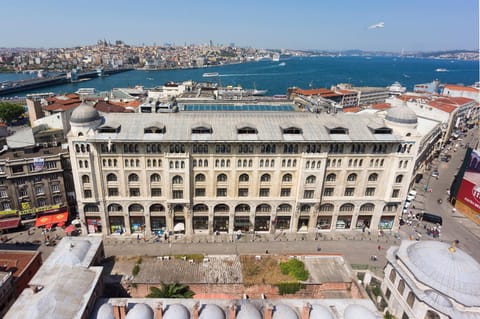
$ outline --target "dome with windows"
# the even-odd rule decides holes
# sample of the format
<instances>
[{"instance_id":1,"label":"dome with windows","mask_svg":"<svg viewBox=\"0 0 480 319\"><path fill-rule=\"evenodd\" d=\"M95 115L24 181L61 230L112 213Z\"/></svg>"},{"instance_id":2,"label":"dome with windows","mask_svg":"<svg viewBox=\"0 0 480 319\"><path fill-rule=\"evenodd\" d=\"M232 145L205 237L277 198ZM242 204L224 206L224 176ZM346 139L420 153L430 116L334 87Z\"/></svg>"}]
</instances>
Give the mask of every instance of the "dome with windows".
<instances>
[{"instance_id":1,"label":"dome with windows","mask_svg":"<svg viewBox=\"0 0 480 319\"><path fill-rule=\"evenodd\" d=\"M98 111L92 106L87 104L88 103L81 103L72 113L70 120L71 123L81 124L95 122L95 121L100 120L100 115Z\"/></svg>"}]
</instances>

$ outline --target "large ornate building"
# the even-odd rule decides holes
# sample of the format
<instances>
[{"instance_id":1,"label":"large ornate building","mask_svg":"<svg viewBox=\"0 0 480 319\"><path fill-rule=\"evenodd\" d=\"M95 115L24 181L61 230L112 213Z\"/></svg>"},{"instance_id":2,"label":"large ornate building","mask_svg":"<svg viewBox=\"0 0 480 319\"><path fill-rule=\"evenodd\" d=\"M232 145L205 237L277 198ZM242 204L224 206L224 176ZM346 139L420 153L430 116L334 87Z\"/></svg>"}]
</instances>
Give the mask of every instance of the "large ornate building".
<instances>
[{"instance_id":1,"label":"large ornate building","mask_svg":"<svg viewBox=\"0 0 480 319\"><path fill-rule=\"evenodd\" d=\"M166 230L182 232L188 234L201 233L251 231L272 233L279 229L288 232L306 232L359 229L396 229L414 165L418 137L416 116L406 108L391 108L385 118L370 114L311 114L296 112L204 112L109 114L102 116L91 106L82 103L71 115L71 129L68 139L80 217L85 231L108 234L135 233L149 235Z\"/></svg>"}]
</instances>

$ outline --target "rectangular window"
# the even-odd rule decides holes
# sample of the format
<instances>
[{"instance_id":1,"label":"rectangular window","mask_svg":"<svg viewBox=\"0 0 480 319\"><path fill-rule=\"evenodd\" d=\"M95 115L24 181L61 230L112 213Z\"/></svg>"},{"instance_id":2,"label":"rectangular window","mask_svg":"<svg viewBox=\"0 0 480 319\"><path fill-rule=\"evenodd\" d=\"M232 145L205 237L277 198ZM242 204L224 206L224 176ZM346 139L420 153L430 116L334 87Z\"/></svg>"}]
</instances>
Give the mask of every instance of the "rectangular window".
<instances>
[{"instance_id":1,"label":"rectangular window","mask_svg":"<svg viewBox=\"0 0 480 319\"><path fill-rule=\"evenodd\" d=\"M325 188L324 191L323 195L326 196L333 196L334 192L334 188Z\"/></svg>"},{"instance_id":2,"label":"rectangular window","mask_svg":"<svg viewBox=\"0 0 480 319\"><path fill-rule=\"evenodd\" d=\"M114 197L119 196L118 188L108 188L108 196Z\"/></svg>"},{"instance_id":3,"label":"rectangular window","mask_svg":"<svg viewBox=\"0 0 480 319\"><path fill-rule=\"evenodd\" d=\"M205 188L196 188L195 191L195 196L198 197L202 197L206 196L206 192Z\"/></svg>"},{"instance_id":4,"label":"rectangular window","mask_svg":"<svg viewBox=\"0 0 480 319\"><path fill-rule=\"evenodd\" d=\"M400 190L398 189L394 189L392 192L392 198L398 198L399 196Z\"/></svg>"},{"instance_id":5,"label":"rectangular window","mask_svg":"<svg viewBox=\"0 0 480 319\"><path fill-rule=\"evenodd\" d=\"M139 197L140 195L140 189L138 188L130 188L129 191L129 196L132 197Z\"/></svg>"},{"instance_id":6,"label":"rectangular window","mask_svg":"<svg viewBox=\"0 0 480 319\"><path fill-rule=\"evenodd\" d=\"M289 188L281 188L281 191L280 196L283 197L289 197L291 193L291 189Z\"/></svg>"},{"instance_id":7,"label":"rectangular window","mask_svg":"<svg viewBox=\"0 0 480 319\"><path fill-rule=\"evenodd\" d=\"M13 174L22 173L23 171L23 165L16 165L11 167L12 171Z\"/></svg>"},{"instance_id":8,"label":"rectangular window","mask_svg":"<svg viewBox=\"0 0 480 319\"><path fill-rule=\"evenodd\" d=\"M259 196L262 197L268 197L269 195L269 193L270 189L268 188L260 188Z\"/></svg>"},{"instance_id":9,"label":"rectangular window","mask_svg":"<svg viewBox=\"0 0 480 319\"><path fill-rule=\"evenodd\" d=\"M84 192L84 198L91 198L92 196L92 191L88 189L85 189Z\"/></svg>"},{"instance_id":10,"label":"rectangular window","mask_svg":"<svg viewBox=\"0 0 480 319\"><path fill-rule=\"evenodd\" d=\"M175 190L172 192L173 198L174 199L182 199L183 197L183 190Z\"/></svg>"},{"instance_id":11,"label":"rectangular window","mask_svg":"<svg viewBox=\"0 0 480 319\"><path fill-rule=\"evenodd\" d=\"M0 190L0 197L3 198L8 198L8 195L6 190Z\"/></svg>"},{"instance_id":12,"label":"rectangular window","mask_svg":"<svg viewBox=\"0 0 480 319\"><path fill-rule=\"evenodd\" d=\"M58 184L55 184L51 185L52 192L60 192L60 189Z\"/></svg>"},{"instance_id":13,"label":"rectangular window","mask_svg":"<svg viewBox=\"0 0 480 319\"><path fill-rule=\"evenodd\" d=\"M314 198L314 190L305 190L304 193L304 198L306 199L310 199Z\"/></svg>"},{"instance_id":14,"label":"rectangular window","mask_svg":"<svg viewBox=\"0 0 480 319\"><path fill-rule=\"evenodd\" d=\"M35 190L36 195L40 195L45 193L44 192L43 186L37 186L36 185Z\"/></svg>"},{"instance_id":15,"label":"rectangular window","mask_svg":"<svg viewBox=\"0 0 480 319\"><path fill-rule=\"evenodd\" d=\"M151 196L154 197L161 197L162 195L162 189L160 188L152 188L151 191Z\"/></svg>"},{"instance_id":16,"label":"rectangular window","mask_svg":"<svg viewBox=\"0 0 480 319\"><path fill-rule=\"evenodd\" d=\"M385 296L387 300L389 300L391 296L391 292L389 288L388 287L385 293Z\"/></svg>"},{"instance_id":17,"label":"rectangular window","mask_svg":"<svg viewBox=\"0 0 480 319\"><path fill-rule=\"evenodd\" d=\"M57 167L57 165L56 161L48 161L47 163L46 161L46 166L48 169L52 169Z\"/></svg>"},{"instance_id":18,"label":"rectangular window","mask_svg":"<svg viewBox=\"0 0 480 319\"><path fill-rule=\"evenodd\" d=\"M241 197L248 197L248 188L239 188L238 191L238 196Z\"/></svg>"},{"instance_id":19,"label":"rectangular window","mask_svg":"<svg viewBox=\"0 0 480 319\"><path fill-rule=\"evenodd\" d=\"M25 197L29 195L28 194L26 190L25 189L21 189L19 192L19 196L21 197Z\"/></svg>"},{"instance_id":20,"label":"rectangular window","mask_svg":"<svg viewBox=\"0 0 480 319\"><path fill-rule=\"evenodd\" d=\"M354 194L355 188L346 188L345 191L344 196L354 196Z\"/></svg>"},{"instance_id":21,"label":"rectangular window","mask_svg":"<svg viewBox=\"0 0 480 319\"><path fill-rule=\"evenodd\" d=\"M11 208L10 202L2 202L3 210L10 210Z\"/></svg>"},{"instance_id":22,"label":"rectangular window","mask_svg":"<svg viewBox=\"0 0 480 319\"><path fill-rule=\"evenodd\" d=\"M225 188L217 188L216 192L216 196L219 197L226 197L227 195L227 189Z\"/></svg>"},{"instance_id":23,"label":"rectangular window","mask_svg":"<svg viewBox=\"0 0 480 319\"><path fill-rule=\"evenodd\" d=\"M375 194L375 188L371 187L367 188L366 187L365 196L374 196Z\"/></svg>"}]
</instances>

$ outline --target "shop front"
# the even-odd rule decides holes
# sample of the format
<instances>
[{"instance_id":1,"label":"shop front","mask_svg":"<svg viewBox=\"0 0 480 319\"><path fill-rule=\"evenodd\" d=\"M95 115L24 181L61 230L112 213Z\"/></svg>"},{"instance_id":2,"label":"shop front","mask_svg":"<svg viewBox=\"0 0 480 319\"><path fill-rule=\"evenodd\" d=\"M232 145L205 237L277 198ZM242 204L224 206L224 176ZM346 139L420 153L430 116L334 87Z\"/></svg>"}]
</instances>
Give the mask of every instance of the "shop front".
<instances>
[{"instance_id":1,"label":"shop front","mask_svg":"<svg viewBox=\"0 0 480 319\"><path fill-rule=\"evenodd\" d=\"M49 228L59 226L59 227L64 226L68 219L69 214L65 207L64 211L56 210L55 211L55 212L50 213L45 213L37 216L37 218L35 222L35 227L41 227L46 226L44 227Z\"/></svg>"},{"instance_id":2,"label":"shop front","mask_svg":"<svg viewBox=\"0 0 480 319\"><path fill-rule=\"evenodd\" d=\"M310 218L308 217L310 216L300 216L298 221L297 230L299 232L308 232L308 227Z\"/></svg>"},{"instance_id":3,"label":"shop front","mask_svg":"<svg viewBox=\"0 0 480 319\"><path fill-rule=\"evenodd\" d=\"M336 226L335 228L338 230L346 229L350 229L351 225L352 217L351 215L340 215L337 217Z\"/></svg>"},{"instance_id":4,"label":"shop front","mask_svg":"<svg viewBox=\"0 0 480 319\"><path fill-rule=\"evenodd\" d=\"M164 216L151 216L150 219L151 224L151 228L152 234L161 235L165 232L166 228L166 217Z\"/></svg>"},{"instance_id":5,"label":"shop front","mask_svg":"<svg viewBox=\"0 0 480 319\"><path fill-rule=\"evenodd\" d=\"M97 216L86 216L86 221L88 233L101 233L102 231L102 227L101 218Z\"/></svg>"},{"instance_id":6,"label":"shop front","mask_svg":"<svg viewBox=\"0 0 480 319\"><path fill-rule=\"evenodd\" d=\"M6 217L0 219L0 233L2 233L10 229L14 229L20 226L20 217Z\"/></svg>"},{"instance_id":7,"label":"shop front","mask_svg":"<svg viewBox=\"0 0 480 319\"><path fill-rule=\"evenodd\" d=\"M330 230L332 226L331 224L332 222L332 216L318 216L316 226L317 230Z\"/></svg>"},{"instance_id":8,"label":"shop front","mask_svg":"<svg viewBox=\"0 0 480 319\"><path fill-rule=\"evenodd\" d=\"M174 230L173 228L174 233L181 234L185 234L185 217L183 216L174 216L174 220L173 218L174 224Z\"/></svg>"},{"instance_id":9,"label":"shop front","mask_svg":"<svg viewBox=\"0 0 480 319\"><path fill-rule=\"evenodd\" d=\"M213 224L214 232L228 232L229 228L229 216L214 216L213 220Z\"/></svg>"},{"instance_id":10,"label":"shop front","mask_svg":"<svg viewBox=\"0 0 480 319\"><path fill-rule=\"evenodd\" d=\"M238 231L247 232L250 230L250 217L248 216L235 216L234 219L234 231Z\"/></svg>"},{"instance_id":11,"label":"shop front","mask_svg":"<svg viewBox=\"0 0 480 319\"><path fill-rule=\"evenodd\" d=\"M394 224L395 216L382 216L379 223L379 229L392 229Z\"/></svg>"},{"instance_id":12,"label":"shop front","mask_svg":"<svg viewBox=\"0 0 480 319\"><path fill-rule=\"evenodd\" d=\"M126 229L125 228L125 224L124 217L122 216L109 216L109 218L110 230L111 234L116 234L120 235L124 233Z\"/></svg>"},{"instance_id":13,"label":"shop front","mask_svg":"<svg viewBox=\"0 0 480 319\"><path fill-rule=\"evenodd\" d=\"M372 216L370 215L359 215L356 222L355 228L357 229L361 229L370 228Z\"/></svg>"},{"instance_id":14,"label":"shop front","mask_svg":"<svg viewBox=\"0 0 480 319\"><path fill-rule=\"evenodd\" d=\"M144 216L131 216L129 217L130 225L130 230L132 234L135 233L143 233L145 229L145 220Z\"/></svg>"},{"instance_id":15,"label":"shop front","mask_svg":"<svg viewBox=\"0 0 480 319\"><path fill-rule=\"evenodd\" d=\"M270 216L255 216L255 222L254 229L255 231L264 232L268 232L270 229Z\"/></svg>"},{"instance_id":16,"label":"shop front","mask_svg":"<svg viewBox=\"0 0 480 319\"><path fill-rule=\"evenodd\" d=\"M279 230L290 230L291 216L277 216L275 220L275 228Z\"/></svg>"},{"instance_id":17,"label":"shop front","mask_svg":"<svg viewBox=\"0 0 480 319\"><path fill-rule=\"evenodd\" d=\"M208 232L208 216L193 216L192 223L193 221L193 229L194 233L204 233Z\"/></svg>"}]
</instances>

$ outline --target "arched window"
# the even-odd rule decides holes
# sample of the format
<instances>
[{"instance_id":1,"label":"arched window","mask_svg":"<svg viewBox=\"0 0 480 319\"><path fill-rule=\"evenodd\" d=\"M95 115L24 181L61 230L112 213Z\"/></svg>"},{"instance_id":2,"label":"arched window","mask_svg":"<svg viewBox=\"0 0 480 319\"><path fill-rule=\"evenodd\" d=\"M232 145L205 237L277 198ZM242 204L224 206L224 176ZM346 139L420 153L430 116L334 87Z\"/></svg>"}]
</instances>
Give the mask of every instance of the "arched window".
<instances>
[{"instance_id":1,"label":"arched window","mask_svg":"<svg viewBox=\"0 0 480 319\"><path fill-rule=\"evenodd\" d=\"M326 180L326 181L330 182L334 182L336 179L336 174L332 173L331 173L327 175Z\"/></svg>"},{"instance_id":2,"label":"arched window","mask_svg":"<svg viewBox=\"0 0 480 319\"><path fill-rule=\"evenodd\" d=\"M262 204L256 207L256 212L269 212L267 213L271 212L271 206L267 204Z\"/></svg>"},{"instance_id":3,"label":"arched window","mask_svg":"<svg viewBox=\"0 0 480 319\"><path fill-rule=\"evenodd\" d=\"M197 174L195 177L195 182L205 182L206 178L204 174Z\"/></svg>"},{"instance_id":4,"label":"arched window","mask_svg":"<svg viewBox=\"0 0 480 319\"><path fill-rule=\"evenodd\" d=\"M137 174L133 173L129 175L128 178L128 182L138 182L139 180L139 178Z\"/></svg>"},{"instance_id":5,"label":"arched window","mask_svg":"<svg viewBox=\"0 0 480 319\"><path fill-rule=\"evenodd\" d=\"M277 212L291 212L292 210L292 206L289 204L281 204L282 205L279 205L277 210L279 211Z\"/></svg>"},{"instance_id":6,"label":"arched window","mask_svg":"<svg viewBox=\"0 0 480 319\"><path fill-rule=\"evenodd\" d=\"M90 177L87 175L83 175L82 178L82 183L90 183Z\"/></svg>"},{"instance_id":7,"label":"arched window","mask_svg":"<svg viewBox=\"0 0 480 319\"><path fill-rule=\"evenodd\" d=\"M332 204L322 204L319 209L320 212L332 212L334 209L334 205Z\"/></svg>"},{"instance_id":8,"label":"arched window","mask_svg":"<svg viewBox=\"0 0 480 319\"><path fill-rule=\"evenodd\" d=\"M360 210L360 212L369 212L374 211L375 206L373 206L375 205L371 203L368 203L361 205Z\"/></svg>"},{"instance_id":9,"label":"arched window","mask_svg":"<svg viewBox=\"0 0 480 319\"><path fill-rule=\"evenodd\" d=\"M357 177L357 174L353 173L349 175L348 174L347 181L353 182L351 181L356 181Z\"/></svg>"},{"instance_id":10,"label":"arched window","mask_svg":"<svg viewBox=\"0 0 480 319\"><path fill-rule=\"evenodd\" d=\"M309 205L305 204L301 206L300 211L306 213L310 212L311 206Z\"/></svg>"},{"instance_id":11,"label":"arched window","mask_svg":"<svg viewBox=\"0 0 480 319\"><path fill-rule=\"evenodd\" d=\"M247 174L241 174L239 177L239 182L248 182L249 180L249 175Z\"/></svg>"},{"instance_id":12,"label":"arched window","mask_svg":"<svg viewBox=\"0 0 480 319\"><path fill-rule=\"evenodd\" d=\"M181 176L177 175L173 177L172 180L172 184L183 184L183 178Z\"/></svg>"},{"instance_id":13,"label":"arched window","mask_svg":"<svg viewBox=\"0 0 480 319\"><path fill-rule=\"evenodd\" d=\"M263 174L261 177L261 182L270 182L271 178L270 174Z\"/></svg>"},{"instance_id":14,"label":"arched window","mask_svg":"<svg viewBox=\"0 0 480 319\"><path fill-rule=\"evenodd\" d=\"M217 182L226 182L227 180L227 175L225 174L219 174L217 177Z\"/></svg>"},{"instance_id":15,"label":"arched window","mask_svg":"<svg viewBox=\"0 0 480 319\"><path fill-rule=\"evenodd\" d=\"M107 182L116 182L117 180L117 176L115 174L111 173L109 173L106 178L107 180Z\"/></svg>"},{"instance_id":16,"label":"arched window","mask_svg":"<svg viewBox=\"0 0 480 319\"><path fill-rule=\"evenodd\" d=\"M432 310L427 310L425 317L425 319L440 319L440 318L439 314Z\"/></svg>"},{"instance_id":17,"label":"arched window","mask_svg":"<svg viewBox=\"0 0 480 319\"><path fill-rule=\"evenodd\" d=\"M143 206L139 204L133 204L129 206L128 209L129 212L143 212Z\"/></svg>"},{"instance_id":18,"label":"arched window","mask_svg":"<svg viewBox=\"0 0 480 319\"><path fill-rule=\"evenodd\" d=\"M316 177L312 175L311 175L307 177L306 180L306 184L314 184L316 181Z\"/></svg>"},{"instance_id":19,"label":"arched window","mask_svg":"<svg viewBox=\"0 0 480 319\"><path fill-rule=\"evenodd\" d=\"M194 214L196 212L208 212L208 206L204 204L198 204L194 206L193 205L193 210Z\"/></svg>"},{"instance_id":20,"label":"arched window","mask_svg":"<svg viewBox=\"0 0 480 319\"><path fill-rule=\"evenodd\" d=\"M160 182L161 180L161 178L159 174L155 173L151 175L150 178L150 182Z\"/></svg>"},{"instance_id":21,"label":"arched window","mask_svg":"<svg viewBox=\"0 0 480 319\"><path fill-rule=\"evenodd\" d=\"M339 211L342 212L350 212L354 210L354 205L350 203L346 203L346 204L341 205Z\"/></svg>"},{"instance_id":22,"label":"arched window","mask_svg":"<svg viewBox=\"0 0 480 319\"><path fill-rule=\"evenodd\" d=\"M392 268L390 272L389 278L392 283L394 283L396 278L396 273L395 269Z\"/></svg>"},{"instance_id":23,"label":"arched window","mask_svg":"<svg viewBox=\"0 0 480 319\"><path fill-rule=\"evenodd\" d=\"M368 180L370 182L372 182L377 181L378 177L378 174L377 173L373 173L369 175Z\"/></svg>"},{"instance_id":24,"label":"arched window","mask_svg":"<svg viewBox=\"0 0 480 319\"><path fill-rule=\"evenodd\" d=\"M228 206L224 204L219 204L214 207L214 213L222 213L229 212L229 210L230 210Z\"/></svg>"},{"instance_id":25,"label":"arched window","mask_svg":"<svg viewBox=\"0 0 480 319\"><path fill-rule=\"evenodd\" d=\"M164 206L160 204L154 204L150 206L150 212L164 212L165 210Z\"/></svg>"},{"instance_id":26,"label":"arched window","mask_svg":"<svg viewBox=\"0 0 480 319\"><path fill-rule=\"evenodd\" d=\"M250 206L246 204L240 204L235 207L235 211L236 213L239 212L250 212Z\"/></svg>"},{"instance_id":27,"label":"arched window","mask_svg":"<svg viewBox=\"0 0 480 319\"><path fill-rule=\"evenodd\" d=\"M396 183L401 183L403 179L403 175L398 175L395 180Z\"/></svg>"},{"instance_id":28,"label":"arched window","mask_svg":"<svg viewBox=\"0 0 480 319\"><path fill-rule=\"evenodd\" d=\"M292 175L288 173L286 174L284 174L282 178L282 182L291 182L292 180Z\"/></svg>"},{"instance_id":29,"label":"arched window","mask_svg":"<svg viewBox=\"0 0 480 319\"><path fill-rule=\"evenodd\" d=\"M110 204L107 208L108 212L121 212L123 211L123 207L121 205L117 204Z\"/></svg>"}]
</instances>

